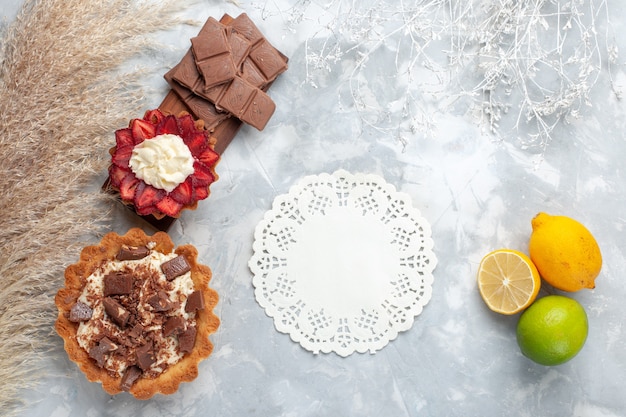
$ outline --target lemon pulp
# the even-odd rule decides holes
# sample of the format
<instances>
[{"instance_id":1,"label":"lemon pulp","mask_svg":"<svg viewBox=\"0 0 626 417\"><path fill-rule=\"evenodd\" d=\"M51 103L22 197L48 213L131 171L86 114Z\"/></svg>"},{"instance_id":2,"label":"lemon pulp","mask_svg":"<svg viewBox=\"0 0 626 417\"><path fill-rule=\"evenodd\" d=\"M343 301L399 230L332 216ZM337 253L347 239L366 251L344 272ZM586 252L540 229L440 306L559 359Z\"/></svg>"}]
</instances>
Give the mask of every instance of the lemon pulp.
<instances>
[{"instance_id":1,"label":"lemon pulp","mask_svg":"<svg viewBox=\"0 0 626 417\"><path fill-rule=\"evenodd\" d=\"M477 280L480 293L484 301L491 310L503 314L512 315L527 308L535 299L540 289L540 276L532 261L524 254L518 251L509 249L498 249L486 255L482 260L479 266Z\"/></svg>"}]
</instances>

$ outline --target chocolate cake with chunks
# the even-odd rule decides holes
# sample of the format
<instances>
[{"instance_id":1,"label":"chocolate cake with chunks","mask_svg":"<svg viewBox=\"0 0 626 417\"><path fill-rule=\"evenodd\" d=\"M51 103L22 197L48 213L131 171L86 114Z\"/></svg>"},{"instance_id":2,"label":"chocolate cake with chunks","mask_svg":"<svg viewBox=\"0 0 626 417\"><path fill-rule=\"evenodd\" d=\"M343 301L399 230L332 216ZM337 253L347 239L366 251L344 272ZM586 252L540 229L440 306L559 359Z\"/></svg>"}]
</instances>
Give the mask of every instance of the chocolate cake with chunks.
<instances>
[{"instance_id":1,"label":"chocolate cake with chunks","mask_svg":"<svg viewBox=\"0 0 626 417\"><path fill-rule=\"evenodd\" d=\"M216 331L220 323L213 310L218 301L218 294L208 287L212 270L197 262L197 250L191 245L182 245L176 248L166 232L158 232L149 237L140 229L134 228L122 236L115 233L107 233L98 245L84 247L78 262L67 267L65 273L65 287L58 291L55 301L59 312L55 327L71 360L77 364L91 382L101 382L104 390L112 395L125 391L140 399L149 399L156 393L169 394L176 392L180 383L192 381L198 374L198 363L210 355L213 347L208 337Z\"/></svg>"}]
</instances>

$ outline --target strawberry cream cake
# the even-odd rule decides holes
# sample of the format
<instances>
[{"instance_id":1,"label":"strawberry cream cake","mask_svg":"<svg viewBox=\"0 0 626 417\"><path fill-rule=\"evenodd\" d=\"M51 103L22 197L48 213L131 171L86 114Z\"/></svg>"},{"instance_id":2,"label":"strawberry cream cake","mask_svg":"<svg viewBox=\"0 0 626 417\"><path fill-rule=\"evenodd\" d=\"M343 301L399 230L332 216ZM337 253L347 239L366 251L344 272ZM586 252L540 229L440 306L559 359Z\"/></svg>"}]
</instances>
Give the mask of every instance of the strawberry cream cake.
<instances>
[{"instance_id":1,"label":"strawberry cream cake","mask_svg":"<svg viewBox=\"0 0 626 417\"><path fill-rule=\"evenodd\" d=\"M116 145L110 150L111 162L109 169L109 187L118 193L122 202L131 207L141 216L154 216L157 220L165 217L178 218L184 209L196 209L198 201L208 198L209 186L218 179L215 169L220 157L214 150L215 141L203 127L203 120L196 121L189 113L182 113L177 116L164 114L158 109L146 111L143 118L132 119L127 128L120 129L115 132Z\"/></svg>"}]
</instances>

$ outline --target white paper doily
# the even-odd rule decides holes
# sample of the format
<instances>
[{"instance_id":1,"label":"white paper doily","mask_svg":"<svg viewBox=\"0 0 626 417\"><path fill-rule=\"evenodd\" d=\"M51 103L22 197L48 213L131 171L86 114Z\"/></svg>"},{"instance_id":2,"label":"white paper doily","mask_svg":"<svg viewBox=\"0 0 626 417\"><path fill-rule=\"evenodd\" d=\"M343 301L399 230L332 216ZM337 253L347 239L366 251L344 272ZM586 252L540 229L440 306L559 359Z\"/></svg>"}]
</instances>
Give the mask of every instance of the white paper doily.
<instances>
[{"instance_id":1,"label":"white paper doily","mask_svg":"<svg viewBox=\"0 0 626 417\"><path fill-rule=\"evenodd\" d=\"M278 196L255 230L254 253L249 262L257 301L273 319L277 330L287 334L306 349L315 353L333 351L342 356L369 351L373 353L381 349L400 332L409 329L432 295L433 271L436 265L430 226L413 205L408 195L399 192L379 176L355 174L340 170L332 174L305 177L286 194Z\"/></svg>"}]
</instances>

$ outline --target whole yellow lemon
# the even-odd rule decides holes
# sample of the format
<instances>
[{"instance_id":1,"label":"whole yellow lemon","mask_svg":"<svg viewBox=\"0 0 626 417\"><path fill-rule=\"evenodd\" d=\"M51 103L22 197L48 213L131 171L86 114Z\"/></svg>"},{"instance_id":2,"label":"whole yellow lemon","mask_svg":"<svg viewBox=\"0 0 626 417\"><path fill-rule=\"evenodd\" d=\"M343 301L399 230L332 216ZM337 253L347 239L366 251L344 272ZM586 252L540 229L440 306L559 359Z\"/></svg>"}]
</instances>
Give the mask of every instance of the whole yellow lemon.
<instances>
[{"instance_id":1,"label":"whole yellow lemon","mask_svg":"<svg viewBox=\"0 0 626 417\"><path fill-rule=\"evenodd\" d=\"M531 220L532 228L529 244L529 255L544 280L555 288L565 291L572 292L586 288L591 289L595 288L595 279L599 275L602 264L602 256L596 240L586 227L577 221L566 216L555 216L544 213L539 213Z\"/></svg>"}]
</instances>

